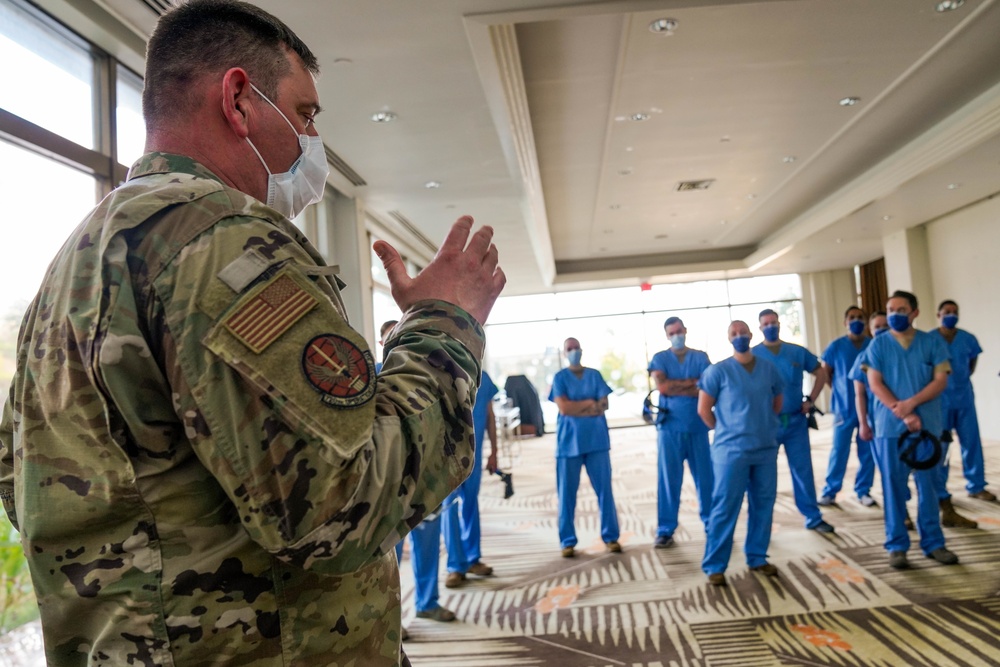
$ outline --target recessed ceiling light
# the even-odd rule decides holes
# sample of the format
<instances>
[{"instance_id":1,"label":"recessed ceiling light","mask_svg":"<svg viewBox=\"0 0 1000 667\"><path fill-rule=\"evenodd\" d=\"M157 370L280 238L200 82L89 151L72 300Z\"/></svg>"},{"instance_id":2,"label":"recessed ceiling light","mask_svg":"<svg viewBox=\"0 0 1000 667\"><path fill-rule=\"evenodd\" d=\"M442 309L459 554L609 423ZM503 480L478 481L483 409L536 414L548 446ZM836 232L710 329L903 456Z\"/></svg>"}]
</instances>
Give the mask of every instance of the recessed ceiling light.
<instances>
[{"instance_id":1,"label":"recessed ceiling light","mask_svg":"<svg viewBox=\"0 0 1000 667\"><path fill-rule=\"evenodd\" d=\"M628 176L632 174L633 172L631 168L626 168L619 170L618 173L621 176Z\"/></svg>"},{"instance_id":2,"label":"recessed ceiling light","mask_svg":"<svg viewBox=\"0 0 1000 667\"><path fill-rule=\"evenodd\" d=\"M845 107L850 106L854 106L860 102L860 98L851 96L851 97L842 98L839 102L840 105Z\"/></svg>"},{"instance_id":3,"label":"recessed ceiling light","mask_svg":"<svg viewBox=\"0 0 1000 667\"><path fill-rule=\"evenodd\" d=\"M663 239L667 239L669 235L665 234L658 234L654 236L654 239L662 240Z\"/></svg>"},{"instance_id":4,"label":"recessed ceiling light","mask_svg":"<svg viewBox=\"0 0 1000 667\"><path fill-rule=\"evenodd\" d=\"M391 111L380 111L372 114L371 119L373 122L380 123L386 123L394 121L398 117L395 113Z\"/></svg>"},{"instance_id":5,"label":"recessed ceiling light","mask_svg":"<svg viewBox=\"0 0 1000 667\"><path fill-rule=\"evenodd\" d=\"M752 200L756 198L758 196L755 194L751 194L753 193L749 194L748 193L747 198L748 200Z\"/></svg>"},{"instance_id":6,"label":"recessed ceiling light","mask_svg":"<svg viewBox=\"0 0 1000 667\"><path fill-rule=\"evenodd\" d=\"M671 35L678 25L678 20L671 18L661 18L651 22L648 27L651 32L658 34Z\"/></svg>"},{"instance_id":7,"label":"recessed ceiling light","mask_svg":"<svg viewBox=\"0 0 1000 667\"><path fill-rule=\"evenodd\" d=\"M835 241L837 244L841 244L843 243L843 239L841 238L836 238Z\"/></svg>"},{"instance_id":8,"label":"recessed ceiling light","mask_svg":"<svg viewBox=\"0 0 1000 667\"><path fill-rule=\"evenodd\" d=\"M438 189L442 187L442 185L440 182L431 180L425 183L424 187L428 189Z\"/></svg>"},{"instance_id":9,"label":"recessed ceiling light","mask_svg":"<svg viewBox=\"0 0 1000 667\"><path fill-rule=\"evenodd\" d=\"M951 183L947 185L947 189L951 190L955 190L961 187L961 184L957 183Z\"/></svg>"},{"instance_id":10,"label":"recessed ceiling light","mask_svg":"<svg viewBox=\"0 0 1000 667\"><path fill-rule=\"evenodd\" d=\"M635 147L629 146L625 148L626 153L627 152L633 152Z\"/></svg>"},{"instance_id":11,"label":"recessed ceiling light","mask_svg":"<svg viewBox=\"0 0 1000 667\"><path fill-rule=\"evenodd\" d=\"M612 229L604 229L603 232L605 234L611 234L615 231Z\"/></svg>"},{"instance_id":12,"label":"recessed ceiling light","mask_svg":"<svg viewBox=\"0 0 1000 667\"><path fill-rule=\"evenodd\" d=\"M644 121L649 119L651 117L647 114L642 112L636 112L629 116L629 119L633 121L638 122Z\"/></svg>"},{"instance_id":13,"label":"recessed ceiling light","mask_svg":"<svg viewBox=\"0 0 1000 667\"><path fill-rule=\"evenodd\" d=\"M335 58L333 62L334 65L349 65L354 63L350 58L341 57L339 58Z\"/></svg>"},{"instance_id":14,"label":"recessed ceiling light","mask_svg":"<svg viewBox=\"0 0 1000 667\"><path fill-rule=\"evenodd\" d=\"M601 252L606 252L607 250L607 248L605 247L600 247L598 250Z\"/></svg>"},{"instance_id":15,"label":"recessed ceiling light","mask_svg":"<svg viewBox=\"0 0 1000 667\"><path fill-rule=\"evenodd\" d=\"M796 157L794 156L786 156L782 158L782 162L788 164L788 163L792 163L796 161Z\"/></svg>"},{"instance_id":16,"label":"recessed ceiling light","mask_svg":"<svg viewBox=\"0 0 1000 667\"><path fill-rule=\"evenodd\" d=\"M609 205L609 209L612 210L619 210L620 208L620 204L611 204L613 205Z\"/></svg>"},{"instance_id":17,"label":"recessed ceiling light","mask_svg":"<svg viewBox=\"0 0 1000 667\"><path fill-rule=\"evenodd\" d=\"M722 225L724 226L728 224L728 220L724 219L722 220L720 220L720 225Z\"/></svg>"},{"instance_id":18,"label":"recessed ceiling light","mask_svg":"<svg viewBox=\"0 0 1000 667\"><path fill-rule=\"evenodd\" d=\"M887 221L891 220L893 216L889 215L885 215L881 217L883 221Z\"/></svg>"},{"instance_id":19,"label":"recessed ceiling light","mask_svg":"<svg viewBox=\"0 0 1000 667\"><path fill-rule=\"evenodd\" d=\"M447 209L455 209L457 205L453 204L448 204L444 207Z\"/></svg>"},{"instance_id":20,"label":"recessed ceiling light","mask_svg":"<svg viewBox=\"0 0 1000 667\"><path fill-rule=\"evenodd\" d=\"M720 138L720 142L724 143L732 141L729 135L725 135Z\"/></svg>"},{"instance_id":21,"label":"recessed ceiling light","mask_svg":"<svg viewBox=\"0 0 1000 667\"><path fill-rule=\"evenodd\" d=\"M955 10L959 8L964 4L965 0L942 0L936 4L935 8L937 12L945 12Z\"/></svg>"}]
</instances>

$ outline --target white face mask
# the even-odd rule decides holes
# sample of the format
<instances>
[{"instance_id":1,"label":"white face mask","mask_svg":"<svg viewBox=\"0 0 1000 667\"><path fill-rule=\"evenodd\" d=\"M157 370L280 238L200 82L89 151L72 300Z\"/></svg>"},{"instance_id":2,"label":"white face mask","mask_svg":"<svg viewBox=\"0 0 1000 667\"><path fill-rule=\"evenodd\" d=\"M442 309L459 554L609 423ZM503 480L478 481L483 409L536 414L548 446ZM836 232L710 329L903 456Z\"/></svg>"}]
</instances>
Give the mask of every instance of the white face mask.
<instances>
[{"instance_id":1,"label":"white face mask","mask_svg":"<svg viewBox=\"0 0 1000 667\"><path fill-rule=\"evenodd\" d=\"M276 105L255 86L251 84L252 88L279 113L297 136L301 151L299 158L292 164L288 171L276 174L272 173L254 145L247 136L247 141L269 174L266 204L290 219L296 217L309 205L322 200L329 169L321 137L298 133L296 129Z\"/></svg>"}]
</instances>

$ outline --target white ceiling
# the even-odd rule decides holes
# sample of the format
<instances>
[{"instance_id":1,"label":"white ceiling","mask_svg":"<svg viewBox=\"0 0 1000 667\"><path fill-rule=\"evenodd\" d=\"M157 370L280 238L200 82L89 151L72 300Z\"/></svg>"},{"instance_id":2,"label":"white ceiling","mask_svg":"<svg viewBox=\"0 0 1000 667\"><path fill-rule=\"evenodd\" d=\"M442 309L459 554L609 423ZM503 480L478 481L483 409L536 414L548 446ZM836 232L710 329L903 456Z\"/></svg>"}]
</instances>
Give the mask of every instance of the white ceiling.
<instances>
[{"instance_id":1,"label":"white ceiling","mask_svg":"<svg viewBox=\"0 0 1000 667\"><path fill-rule=\"evenodd\" d=\"M325 111L318 124L326 142L367 184L355 187L337 174L332 182L384 219L400 216L437 242L458 215L466 213L494 227L510 294L697 278L744 275L848 268L881 256L882 235L931 220L1000 191L1000 0L967 0L957 11L936 12L937 0L705 0L590 2L559 0L257 0L291 26L317 53L323 72L318 85ZM140 0L99 0L142 33L152 26L156 15ZM678 21L672 36L654 34L647 26L660 17ZM678 181L715 179L707 190L677 192ZM369 116L388 109L399 116L393 123L375 124ZM859 96L859 104L841 107L839 99ZM438 190L423 187L428 180L442 183Z\"/></svg>"}]
</instances>

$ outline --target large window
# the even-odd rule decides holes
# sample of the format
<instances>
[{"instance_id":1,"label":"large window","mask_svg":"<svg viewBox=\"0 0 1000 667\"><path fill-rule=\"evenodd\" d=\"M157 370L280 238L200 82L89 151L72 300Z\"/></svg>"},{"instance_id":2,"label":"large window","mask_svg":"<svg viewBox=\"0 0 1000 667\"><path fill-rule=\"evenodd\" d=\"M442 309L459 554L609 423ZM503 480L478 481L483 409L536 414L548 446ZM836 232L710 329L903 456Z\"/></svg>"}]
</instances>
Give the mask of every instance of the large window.
<instances>
[{"instance_id":1,"label":"large window","mask_svg":"<svg viewBox=\"0 0 1000 667\"><path fill-rule=\"evenodd\" d=\"M734 319L743 319L751 326L755 343L762 340L757 324L758 313L767 307L778 311L782 324L782 339L802 344L801 284L796 274L734 280L658 285L644 291L636 287L499 298L487 326L487 367L501 388L510 375L525 375L538 390L547 424L555 424L556 407L546 400L554 374L563 366L562 343L568 336L580 339L584 365L599 369L616 392L609 398L608 422L613 426L640 424L642 399L651 387L646 369L653 355L667 346L662 324L668 316L680 316L688 329L687 346L706 351L714 362L733 353L727 338L727 325Z\"/></svg>"},{"instance_id":2,"label":"large window","mask_svg":"<svg viewBox=\"0 0 1000 667\"><path fill-rule=\"evenodd\" d=\"M0 246L0 398L5 403L16 360L16 337L23 313L35 295L46 269L70 233L94 206L126 173L121 163L131 164L142 153L145 136L141 115L141 79L62 25L22 0L0 0L0 60L3 64L0 89L0 181L5 197L4 241ZM16 534L4 515L0 516L0 560L3 564L5 584L0 599L0 634L38 615Z\"/></svg>"}]
</instances>

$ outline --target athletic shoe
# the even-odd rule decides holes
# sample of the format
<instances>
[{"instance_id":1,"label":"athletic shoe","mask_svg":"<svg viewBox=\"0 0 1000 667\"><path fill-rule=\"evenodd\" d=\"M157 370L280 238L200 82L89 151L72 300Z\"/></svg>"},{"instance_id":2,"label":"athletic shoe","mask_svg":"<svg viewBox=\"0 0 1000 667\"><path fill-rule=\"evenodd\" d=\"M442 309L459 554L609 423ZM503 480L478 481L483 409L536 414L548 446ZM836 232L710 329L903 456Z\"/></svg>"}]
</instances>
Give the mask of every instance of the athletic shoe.
<instances>
[{"instance_id":1,"label":"athletic shoe","mask_svg":"<svg viewBox=\"0 0 1000 667\"><path fill-rule=\"evenodd\" d=\"M765 563L761 565L749 568L753 571L760 573L770 577L777 577L779 573L778 569L773 565L769 563Z\"/></svg>"},{"instance_id":2,"label":"athletic shoe","mask_svg":"<svg viewBox=\"0 0 1000 667\"><path fill-rule=\"evenodd\" d=\"M944 565L958 564L959 560L958 556L944 547L941 547L927 554L927 557L936 561Z\"/></svg>"},{"instance_id":3,"label":"athletic shoe","mask_svg":"<svg viewBox=\"0 0 1000 667\"><path fill-rule=\"evenodd\" d=\"M479 560L471 565L467 571L467 573L483 577L489 576L493 574L493 568Z\"/></svg>"},{"instance_id":4,"label":"athletic shoe","mask_svg":"<svg viewBox=\"0 0 1000 667\"><path fill-rule=\"evenodd\" d=\"M445 608L440 606L435 607L424 611L417 611L415 615L419 618L423 618L441 622L453 622L456 618L454 612Z\"/></svg>"},{"instance_id":5,"label":"athletic shoe","mask_svg":"<svg viewBox=\"0 0 1000 667\"><path fill-rule=\"evenodd\" d=\"M821 533L835 533L835 527L823 520L821 520L818 524L808 529Z\"/></svg>"},{"instance_id":6,"label":"athletic shoe","mask_svg":"<svg viewBox=\"0 0 1000 667\"><path fill-rule=\"evenodd\" d=\"M821 506L831 506L835 504L835 497L828 495L823 495L817 500L817 504Z\"/></svg>"},{"instance_id":7,"label":"athletic shoe","mask_svg":"<svg viewBox=\"0 0 1000 667\"><path fill-rule=\"evenodd\" d=\"M869 495L866 494L859 497L859 501L863 506L868 507L873 507L877 505L876 500Z\"/></svg>"},{"instance_id":8,"label":"athletic shoe","mask_svg":"<svg viewBox=\"0 0 1000 667\"><path fill-rule=\"evenodd\" d=\"M914 531L915 527L914 523L909 515L907 514L904 520L904 527L909 531Z\"/></svg>"},{"instance_id":9,"label":"athletic shoe","mask_svg":"<svg viewBox=\"0 0 1000 667\"><path fill-rule=\"evenodd\" d=\"M573 546L569 546L562 548L561 555L565 558L571 558L575 557L575 550Z\"/></svg>"},{"instance_id":10,"label":"athletic shoe","mask_svg":"<svg viewBox=\"0 0 1000 667\"><path fill-rule=\"evenodd\" d=\"M727 584L725 577L723 573L714 573L708 575L708 583L714 586L726 586Z\"/></svg>"},{"instance_id":11,"label":"athletic shoe","mask_svg":"<svg viewBox=\"0 0 1000 667\"><path fill-rule=\"evenodd\" d=\"M606 547L608 552L613 553L621 553L622 549L621 544L617 541L606 542Z\"/></svg>"},{"instance_id":12,"label":"athletic shoe","mask_svg":"<svg viewBox=\"0 0 1000 667\"><path fill-rule=\"evenodd\" d=\"M657 536L654 542L654 548L659 549L664 549L672 547L674 543L672 536Z\"/></svg>"},{"instance_id":13,"label":"athletic shoe","mask_svg":"<svg viewBox=\"0 0 1000 667\"><path fill-rule=\"evenodd\" d=\"M994 494L984 489L977 492L969 494L969 497L981 500L988 501L992 502L997 500L997 496Z\"/></svg>"},{"instance_id":14,"label":"athletic shoe","mask_svg":"<svg viewBox=\"0 0 1000 667\"><path fill-rule=\"evenodd\" d=\"M907 557L906 551L891 551L889 554L889 565L894 569L905 569L909 567L909 563Z\"/></svg>"},{"instance_id":15,"label":"athletic shoe","mask_svg":"<svg viewBox=\"0 0 1000 667\"><path fill-rule=\"evenodd\" d=\"M466 576L464 573L456 572L449 572L446 577L444 585L447 588L451 589L461 587L466 581Z\"/></svg>"}]
</instances>

